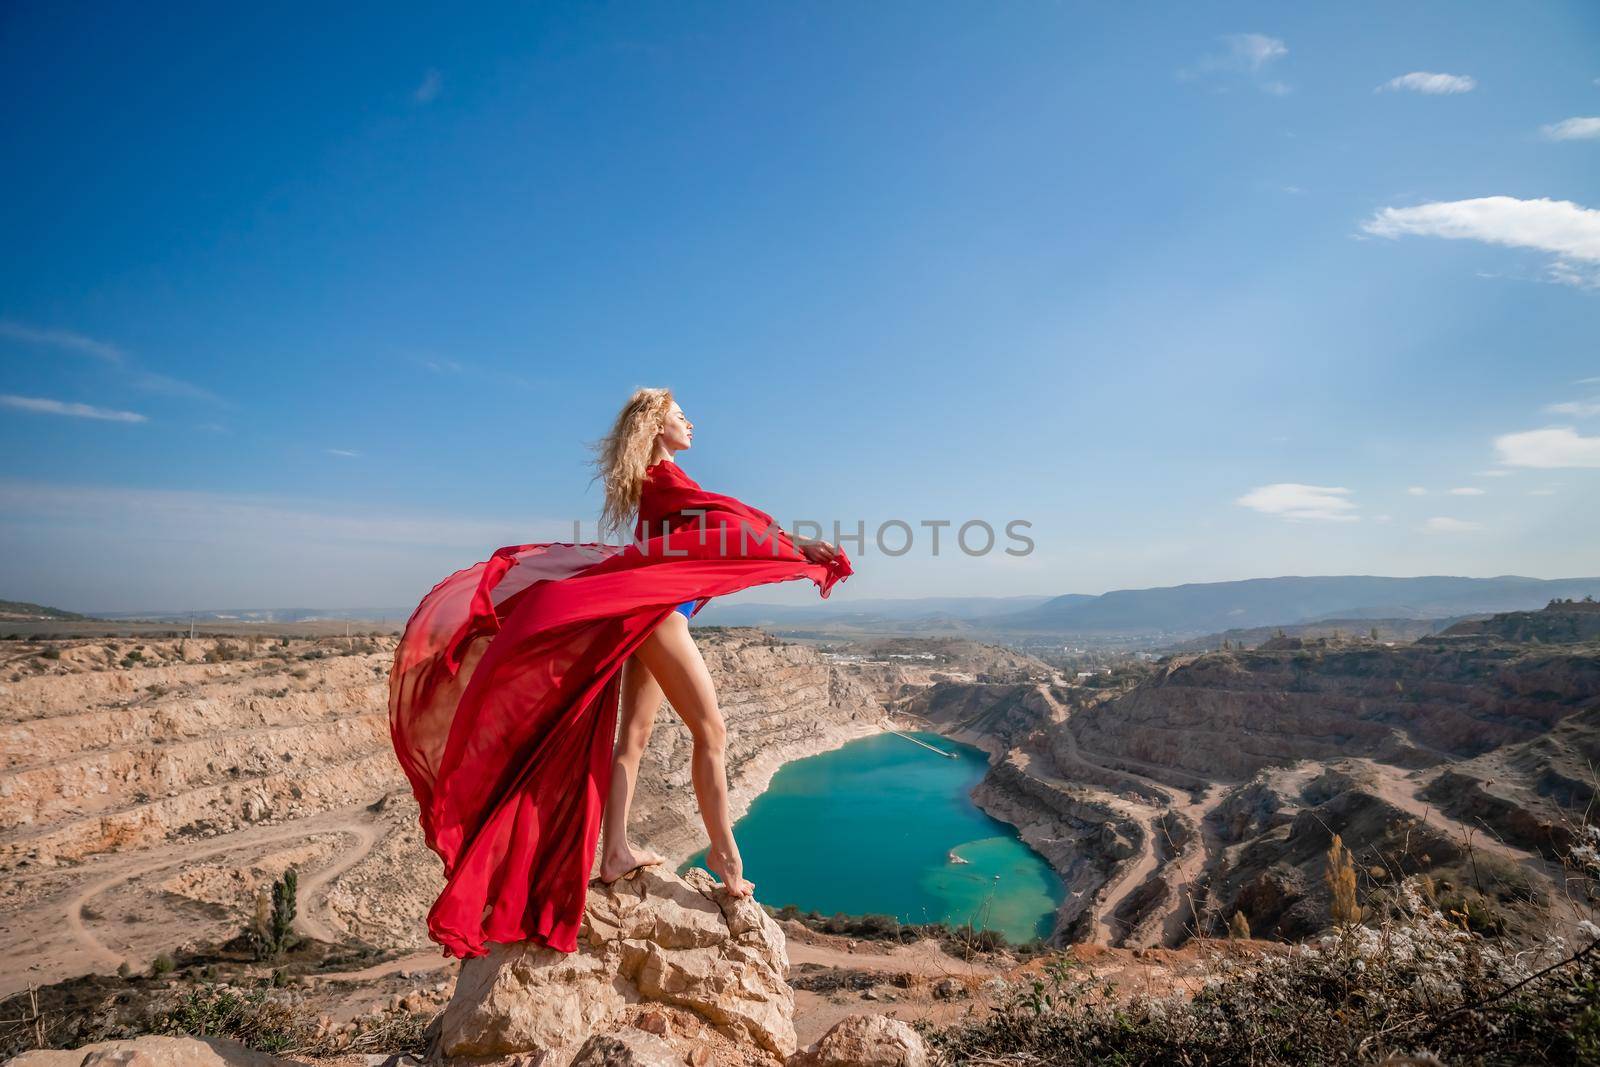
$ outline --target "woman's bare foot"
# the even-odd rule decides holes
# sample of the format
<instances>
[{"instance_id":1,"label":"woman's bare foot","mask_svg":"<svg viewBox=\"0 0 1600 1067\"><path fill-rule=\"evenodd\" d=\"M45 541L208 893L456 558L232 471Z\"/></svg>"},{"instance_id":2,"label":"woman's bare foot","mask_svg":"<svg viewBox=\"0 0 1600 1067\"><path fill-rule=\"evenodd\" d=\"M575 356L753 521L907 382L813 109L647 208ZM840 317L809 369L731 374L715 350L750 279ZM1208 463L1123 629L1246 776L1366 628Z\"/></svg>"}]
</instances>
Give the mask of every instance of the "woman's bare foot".
<instances>
[{"instance_id":1,"label":"woman's bare foot","mask_svg":"<svg viewBox=\"0 0 1600 1067\"><path fill-rule=\"evenodd\" d=\"M609 885L643 867L664 862L664 857L648 849L635 850L625 846L615 853L609 852L602 857L599 873L599 878L603 884Z\"/></svg>"},{"instance_id":2,"label":"woman's bare foot","mask_svg":"<svg viewBox=\"0 0 1600 1067\"><path fill-rule=\"evenodd\" d=\"M742 861L736 852L730 856L714 849L708 851L706 863L707 868L722 881L730 896L738 898L753 896L753 883L742 877Z\"/></svg>"}]
</instances>

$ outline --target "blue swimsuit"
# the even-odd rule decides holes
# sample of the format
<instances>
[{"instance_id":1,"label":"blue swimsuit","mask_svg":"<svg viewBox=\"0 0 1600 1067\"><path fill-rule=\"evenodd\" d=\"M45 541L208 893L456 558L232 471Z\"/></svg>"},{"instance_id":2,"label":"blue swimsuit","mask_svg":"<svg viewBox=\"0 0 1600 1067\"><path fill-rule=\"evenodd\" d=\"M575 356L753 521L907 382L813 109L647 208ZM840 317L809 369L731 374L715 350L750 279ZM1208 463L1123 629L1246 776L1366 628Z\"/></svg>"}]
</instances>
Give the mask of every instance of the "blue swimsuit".
<instances>
[{"instance_id":1,"label":"blue swimsuit","mask_svg":"<svg viewBox=\"0 0 1600 1067\"><path fill-rule=\"evenodd\" d=\"M690 618L693 612L696 600L691 599L677 606L674 610L682 613L686 620Z\"/></svg>"}]
</instances>

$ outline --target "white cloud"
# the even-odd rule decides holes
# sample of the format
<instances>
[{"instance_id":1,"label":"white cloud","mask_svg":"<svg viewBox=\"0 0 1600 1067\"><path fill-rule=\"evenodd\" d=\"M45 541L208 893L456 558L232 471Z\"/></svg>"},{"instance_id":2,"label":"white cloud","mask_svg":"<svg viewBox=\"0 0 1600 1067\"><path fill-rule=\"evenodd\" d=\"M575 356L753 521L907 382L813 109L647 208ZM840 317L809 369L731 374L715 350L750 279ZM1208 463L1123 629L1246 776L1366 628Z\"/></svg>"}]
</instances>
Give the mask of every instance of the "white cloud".
<instances>
[{"instance_id":1,"label":"white cloud","mask_svg":"<svg viewBox=\"0 0 1600 1067\"><path fill-rule=\"evenodd\" d=\"M1509 476L1511 472L1503 469L1489 469L1474 472L1474 476L1486 478L1499 478Z\"/></svg>"},{"instance_id":2,"label":"white cloud","mask_svg":"<svg viewBox=\"0 0 1600 1067\"><path fill-rule=\"evenodd\" d=\"M439 71L430 68L424 75L422 80L414 90L412 95L415 102L421 104L429 104L437 98L442 90L442 77Z\"/></svg>"},{"instance_id":3,"label":"white cloud","mask_svg":"<svg viewBox=\"0 0 1600 1067\"><path fill-rule=\"evenodd\" d=\"M1572 117L1557 123L1544 125L1541 130L1548 139L1560 141L1569 140L1587 140L1600 139L1600 117Z\"/></svg>"},{"instance_id":4,"label":"white cloud","mask_svg":"<svg viewBox=\"0 0 1600 1067\"><path fill-rule=\"evenodd\" d=\"M1375 92L1390 91L1411 91L1429 95L1451 95L1470 92L1478 85L1472 76L1442 73L1422 72L1411 72L1394 78L1377 88Z\"/></svg>"},{"instance_id":5,"label":"white cloud","mask_svg":"<svg viewBox=\"0 0 1600 1067\"><path fill-rule=\"evenodd\" d=\"M201 400L218 404L225 403L217 395L202 387L162 374L138 368L120 346L71 331L38 327L13 321L0 321L0 338L29 344L46 346L89 355L116 367L123 381L134 388L157 394Z\"/></svg>"},{"instance_id":6,"label":"white cloud","mask_svg":"<svg viewBox=\"0 0 1600 1067\"><path fill-rule=\"evenodd\" d=\"M1381 514L1373 517L1373 523L1386 524L1392 521L1392 516L1385 514Z\"/></svg>"},{"instance_id":7,"label":"white cloud","mask_svg":"<svg viewBox=\"0 0 1600 1067\"><path fill-rule=\"evenodd\" d=\"M71 331L34 327L11 321L0 321L0 337L26 343L62 348L87 354L112 363L122 363L125 354L116 345L88 337Z\"/></svg>"},{"instance_id":8,"label":"white cloud","mask_svg":"<svg viewBox=\"0 0 1600 1067\"><path fill-rule=\"evenodd\" d=\"M1429 518L1426 522L1424 528L1429 531L1450 533L1475 531L1483 528L1481 523L1457 519L1450 517L1437 516Z\"/></svg>"},{"instance_id":9,"label":"white cloud","mask_svg":"<svg viewBox=\"0 0 1600 1067\"><path fill-rule=\"evenodd\" d=\"M1259 33L1230 34L1221 38L1224 46L1222 51L1204 56L1191 67L1180 69L1177 76L1188 81L1206 75L1230 75L1247 77L1259 90L1275 95L1285 95L1293 90L1284 81L1266 78L1267 71L1279 60L1288 54L1287 45L1280 39Z\"/></svg>"},{"instance_id":10,"label":"white cloud","mask_svg":"<svg viewBox=\"0 0 1600 1067\"><path fill-rule=\"evenodd\" d=\"M129 383L134 387L156 394L201 400L218 404L225 403L221 398L211 391L192 383L154 372L134 371Z\"/></svg>"},{"instance_id":11,"label":"white cloud","mask_svg":"<svg viewBox=\"0 0 1600 1067\"><path fill-rule=\"evenodd\" d=\"M1553 427L1538 430L1502 435L1495 438L1493 443L1498 455L1497 461L1507 466L1551 469L1562 468L1589 468L1600 467L1600 437L1586 437L1579 434L1571 427Z\"/></svg>"},{"instance_id":12,"label":"white cloud","mask_svg":"<svg viewBox=\"0 0 1600 1067\"><path fill-rule=\"evenodd\" d=\"M1448 491L1451 495L1460 496L1478 496L1485 495L1486 491L1480 488L1470 487L1461 487L1457 488L1453 488Z\"/></svg>"},{"instance_id":13,"label":"white cloud","mask_svg":"<svg viewBox=\"0 0 1600 1067\"><path fill-rule=\"evenodd\" d=\"M1546 269L1548 280L1552 282L1582 289L1600 289L1600 268L1588 265L1579 265L1564 261L1557 261L1548 265Z\"/></svg>"},{"instance_id":14,"label":"white cloud","mask_svg":"<svg viewBox=\"0 0 1600 1067\"><path fill-rule=\"evenodd\" d=\"M1285 43L1280 39L1257 33L1227 35L1224 39L1229 48L1229 56L1235 62L1253 71L1259 70L1269 63L1287 55L1288 51Z\"/></svg>"},{"instance_id":15,"label":"white cloud","mask_svg":"<svg viewBox=\"0 0 1600 1067\"><path fill-rule=\"evenodd\" d=\"M1323 487L1292 483L1276 483L1254 489L1235 500L1239 505L1292 521L1357 521L1357 505L1349 499L1350 490L1342 487Z\"/></svg>"},{"instance_id":16,"label":"white cloud","mask_svg":"<svg viewBox=\"0 0 1600 1067\"><path fill-rule=\"evenodd\" d=\"M1427 495L1428 491L1425 487L1413 486L1407 489L1408 495L1417 496L1423 496Z\"/></svg>"},{"instance_id":17,"label":"white cloud","mask_svg":"<svg viewBox=\"0 0 1600 1067\"><path fill-rule=\"evenodd\" d=\"M328 448L324 450L330 455L343 458L355 458L361 455L359 451L333 448Z\"/></svg>"},{"instance_id":18,"label":"white cloud","mask_svg":"<svg viewBox=\"0 0 1600 1067\"><path fill-rule=\"evenodd\" d=\"M1548 405L1544 410L1551 413L1583 418L1600 414L1600 397L1584 401L1565 402Z\"/></svg>"},{"instance_id":19,"label":"white cloud","mask_svg":"<svg viewBox=\"0 0 1600 1067\"><path fill-rule=\"evenodd\" d=\"M140 423L147 421L146 416L133 412L101 408L81 403L60 401L53 399L0 394L0 405L32 412L119 422Z\"/></svg>"},{"instance_id":20,"label":"white cloud","mask_svg":"<svg viewBox=\"0 0 1600 1067\"><path fill-rule=\"evenodd\" d=\"M1541 250L1557 257L1548 267L1552 280L1583 287L1600 286L1600 212L1569 201L1542 199L1524 200L1504 195L1457 201L1427 203L1410 207L1384 208L1361 225L1365 233L1392 239L1407 235L1476 240L1495 245Z\"/></svg>"},{"instance_id":21,"label":"white cloud","mask_svg":"<svg viewBox=\"0 0 1600 1067\"><path fill-rule=\"evenodd\" d=\"M1528 491L1528 495L1533 496L1548 496L1555 495L1556 490L1552 488L1536 488Z\"/></svg>"}]
</instances>

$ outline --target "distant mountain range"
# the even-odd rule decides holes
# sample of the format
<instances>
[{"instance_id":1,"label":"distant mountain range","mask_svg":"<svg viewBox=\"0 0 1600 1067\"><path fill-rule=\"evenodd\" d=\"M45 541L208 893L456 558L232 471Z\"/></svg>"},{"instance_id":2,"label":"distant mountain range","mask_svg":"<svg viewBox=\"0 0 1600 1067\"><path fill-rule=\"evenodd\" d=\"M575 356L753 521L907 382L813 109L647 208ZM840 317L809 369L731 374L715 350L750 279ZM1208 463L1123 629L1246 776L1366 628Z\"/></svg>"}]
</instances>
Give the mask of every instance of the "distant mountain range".
<instances>
[{"instance_id":1,"label":"distant mountain range","mask_svg":"<svg viewBox=\"0 0 1600 1067\"><path fill-rule=\"evenodd\" d=\"M1204 633L1231 629L1313 622L1329 619L1425 619L1542 608L1552 599L1600 596L1600 577L1545 580L1514 576L1471 578L1441 576L1402 578L1367 576L1327 576L1323 577L1283 577L1110 592L1095 598L1061 597L1029 610L990 619L992 625L1013 630L1058 633Z\"/></svg>"},{"instance_id":2,"label":"distant mountain range","mask_svg":"<svg viewBox=\"0 0 1600 1067\"><path fill-rule=\"evenodd\" d=\"M94 612L89 617L107 620L122 621L140 620L187 623L191 618L198 622L293 623L323 621L387 621L395 625L404 625L415 606L408 608L360 608L338 609L287 608L267 609L258 608L187 610L169 610L115 613Z\"/></svg>"},{"instance_id":3,"label":"distant mountain range","mask_svg":"<svg viewBox=\"0 0 1600 1067\"><path fill-rule=\"evenodd\" d=\"M753 604L711 605L701 613L702 622L730 625L754 625L848 631L880 628L897 632L962 630L975 634L1099 635L1182 638L1225 631L1339 620L1451 619L1468 615L1536 609L1557 598L1600 597L1600 577L1545 580L1515 576L1472 578L1442 576L1403 578L1368 576L1290 576L1134 590L1119 590L1100 595L1068 594L1024 604L1029 598L934 598L851 602L790 607Z\"/></svg>"},{"instance_id":4,"label":"distant mountain range","mask_svg":"<svg viewBox=\"0 0 1600 1067\"><path fill-rule=\"evenodd\" d=\"M0 600L0 621L65 620L80 620L88 617L82 615L47 606L26 602Z\"/></svg>"},{"instance_id":5,"label":"distant mountain range","mask_svg":"<svg viewBox=\"0 0 1600 1067\"><path fill-rule=\"evenodd\" d=\"M996 617L1013 615L1080 595L1070 594L1064 597L1041 596L888 598L826 601L816 604L790 606L753 603L720 603L714 599L695 619L718 625L772 627L808 627L820 624L832 627L868 630L883 629L897 631L909 624L913 629L930 628L971 629L988 623ZM1093 600L1092 596L1083 595L1080 600Z\"/></svg>"},{"instance_id":6,"label":"distant mountain range","mask_svg":"<svg viewBox=\"0 0 1600 1067\"><path fill-rule=\"evenodd\" d=\"M1600 577L1551 579L1505 576L1482 578L1443 576L1404 578L1369 576L1290 576L1061 596L879 598L856 600L841 597L799 606L714 601L695 618L698 624L766 627L774 630L870 634L958 633L978 638L1074 635L1178 640L1233 631L1330 621L1451 619L1470 615L1540 609L1552 599L1600 597ZM411 607L328 609L298 608L92 613L98 619L216 622L291 623L332 620L381 621L403 626ZM36 616L55 609L18 605Z\"/></svg>"}]
</instances>

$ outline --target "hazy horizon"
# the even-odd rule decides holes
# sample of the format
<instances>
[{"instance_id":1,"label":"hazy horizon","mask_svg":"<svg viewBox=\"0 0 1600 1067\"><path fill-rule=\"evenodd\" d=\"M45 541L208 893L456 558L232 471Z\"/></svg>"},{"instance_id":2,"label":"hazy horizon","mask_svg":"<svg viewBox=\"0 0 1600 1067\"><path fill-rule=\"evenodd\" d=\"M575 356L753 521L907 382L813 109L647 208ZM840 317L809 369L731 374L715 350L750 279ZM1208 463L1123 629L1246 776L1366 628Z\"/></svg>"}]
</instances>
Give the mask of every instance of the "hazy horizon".
<instances>
[{"instance_id":1,"label":"hazy horizon","mask_svg":"<svg viewBox=\"0 0 1600 1067\"><path fill-rule=\"evenodd\" d=\"M922 593L904 596L857 597L846 601L834 597L824 602L813 594L776 600L771 594L780 589L812 590L810 583L799 581L756 587L712 601L738 605L744 609L775 608L814 608L820 611L852 612L878 604L908 604L920 602L1029 600L1039 602L1074 596L1093 598L1119 593L1289 579L1341 578L1414 579L1462 579L1472 581L1491 581L1499 579L1528 579L1538 581L1600 582L1600 575L1467 575L1285 574L1157 586L1119 587L1090 592L1076 591L995 595ZM28 603L94 616L175 616L183 613L324 611L339 619L341 613L383 613L400 616L399 623L415 607L398 600L386 606L382 601L365 604L256 603L165 605L146 605L135 608L104 609L31 600L2 594L0 599Z\"/></svg>"}]
</instances>

